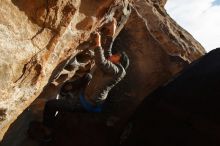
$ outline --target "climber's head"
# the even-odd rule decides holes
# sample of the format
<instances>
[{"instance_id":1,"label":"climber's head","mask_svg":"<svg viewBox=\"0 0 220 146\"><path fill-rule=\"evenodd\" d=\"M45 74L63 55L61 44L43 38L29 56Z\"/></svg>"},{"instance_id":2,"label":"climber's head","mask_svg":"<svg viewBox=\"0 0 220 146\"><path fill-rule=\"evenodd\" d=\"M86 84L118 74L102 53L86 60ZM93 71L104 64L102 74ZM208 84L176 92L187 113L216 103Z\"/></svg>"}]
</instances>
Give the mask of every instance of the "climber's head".
<instances>
[{"instance_id":1,"label":"climber's head","mask_svg":"<svg viewBox=\"0 0 220 146\"><path fill-rule=\"evenodd\" d=\"M112 55L108 58L110 61L116 64L120 63L124 68L126 70L128 68L129 64L129 59L126 53L124 52L120 52L122 53L117 53Z\"/></svg>"},{"instance_id":2,"label":"climber's head","mask_svg":"<svg viewBox=\"0 0 220 146\"><path fill-rule=\"evenodd\" d=\"M116 63L114 64L120 63L121 56L122 55L118 53L116 54L111 55L108 59L109 60L114 63Z\"/></svg>"},{"instance_id":3,"label":"climber's head","mask_svg":"<svg viewBox=\"0 0 220 146\"><path fill-rule=\"evenodd\" d=\"M102 30L101 30L104 35L110 36L114 36L116 30L117 22L115 18L111 18L113 19L107 23L103 26Z\"/></svg>"}]
</instances>

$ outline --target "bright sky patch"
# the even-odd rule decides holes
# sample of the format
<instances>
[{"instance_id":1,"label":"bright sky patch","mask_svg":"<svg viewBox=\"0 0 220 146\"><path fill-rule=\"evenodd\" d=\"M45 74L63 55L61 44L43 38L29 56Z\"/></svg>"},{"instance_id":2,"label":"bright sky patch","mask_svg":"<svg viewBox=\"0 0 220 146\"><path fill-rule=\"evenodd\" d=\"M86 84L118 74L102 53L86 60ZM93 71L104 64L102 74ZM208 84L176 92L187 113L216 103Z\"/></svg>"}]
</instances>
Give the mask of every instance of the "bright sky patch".
<instances>
[{"instance_id":1,"label":"bright sky patch","mask_svg":"<svg viewBox=\"0 0 220 146\"><path fill-rule=\"evenodd\" d=\"M171 16L174 19L184 28L190 33L204 46L207 51L209 51L218 47L220 47L220 0L168 0L168 1L165 7L167 11Z\"/></svg>"},{"instance_id":2,"label":"bright sky patch","mask_svg":"<svg viewBox=\"0 0 220 146\"><path fill-rule=\"evenodd\" d=\"M211 4L216 5L220 5L220 0L216 0Z\"/></svg>"}]
</instances>

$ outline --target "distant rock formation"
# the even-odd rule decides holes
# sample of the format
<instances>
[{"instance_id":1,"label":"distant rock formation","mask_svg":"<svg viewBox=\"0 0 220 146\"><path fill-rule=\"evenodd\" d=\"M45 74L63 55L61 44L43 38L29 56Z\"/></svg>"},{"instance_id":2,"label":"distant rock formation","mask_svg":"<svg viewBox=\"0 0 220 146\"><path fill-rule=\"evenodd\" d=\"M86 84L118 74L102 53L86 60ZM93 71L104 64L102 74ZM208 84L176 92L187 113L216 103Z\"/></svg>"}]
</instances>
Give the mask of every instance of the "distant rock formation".
<instances>
[{"instance_id":1,"label":"distant rock formation","mask_svg":"<svg viewBox=\"0 0 220 146\"><path fill-rule=\"evenodd\" d=\"M219 125L220 118L219 114L220 110L219 106L220 102L220 89L219 84L220 80L219 76L220 72L220 48L212 51L203 57L193 63L180 73L182 74L175 77L148 96L146 98L133 115L130 121L127 125L121 137L121 141L120 142L122 146L132 146L136 145L145 146L161 146L165 145L174 146L178 145L187 146L191 145L200 146L215 146L220 144L220 137L219 133L220 123Z\"/></svg>"},{"instance_id":2,"label":"distant rock formation","mask_svg":"<svg viewBox=\"0 0 220 146\"><path fill-rule=\"evenodd\" d=\"M0 67L0 137L2 137L9 126L18 116L27 107L37 98L47 84L52 82L62 71L66 64L76 55L89 48L89 37L91 33L98 29L107 21L114 17L118 22L117 33L118 37L115 43L115 47L125 49L131 59L131 64L127 78L116 90L125 89L124 96L130 96L129 102L136 101L131 110L126 112L128 116L136 107L145 96L178 72L188 64L193 61L204 55L205 51L201 45L188 33L175 23L168 15L163 7L167 0L130 1L126 0L50 0L1 0L0 5ZM131 18L128 17L132 9ZM72 77L78 68L71 74ZM128 86L124 89L125 82ZM128 23L125 24L128 19Z\"/></svg>"}]
</instances>

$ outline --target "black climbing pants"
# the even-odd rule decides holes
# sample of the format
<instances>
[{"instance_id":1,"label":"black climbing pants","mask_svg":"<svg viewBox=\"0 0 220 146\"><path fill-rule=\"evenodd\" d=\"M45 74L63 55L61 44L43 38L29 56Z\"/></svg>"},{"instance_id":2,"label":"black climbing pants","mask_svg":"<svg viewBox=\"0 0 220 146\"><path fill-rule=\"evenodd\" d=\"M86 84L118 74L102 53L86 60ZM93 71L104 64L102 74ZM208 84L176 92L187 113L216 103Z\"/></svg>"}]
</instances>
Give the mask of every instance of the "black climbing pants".
<instances>
[{"instance_id":1,"label":"black climbing pants","mask_svg":"<svg viewBox=\"0 0 220 146\"><path fill-rule=\"evenodd\" d=\"M57 116L65 112L82 112L86 111L82 108L81 107L79 97L75 97L77 98L73 101L71 101L64 99L56 99L50 100L46 102L43 114L43 123L48 127L52 127L52 126L54 122L57 118ZM72 92L79 92L78 90L85 88L85 87L91 79L92 78L91 74L87 73L81 78L72 82L69 83L72 84ZM61 88L61 92L69 92L65 90L64 89L66 88ZM65 84L64 85L65 87Z\"/></svg>"},{"instance_id":2,"label":"black climbing pants","mask_svg":"<svg viewBox=\"0 0 220 146\"><path fill-rule=\"evenodd\" d=\"M50 127L52 126L54 121L57 119L57 115L60 114L62 114L64 112L73 112L76 108L77 107L73 107L75 106L69 102L69 101L61 99L53 99L55 100L51 100L47 102L46 103L44 110L43 117L43 121L44 125L48 126L46 127Z\"/></svg>"}]
</instances>

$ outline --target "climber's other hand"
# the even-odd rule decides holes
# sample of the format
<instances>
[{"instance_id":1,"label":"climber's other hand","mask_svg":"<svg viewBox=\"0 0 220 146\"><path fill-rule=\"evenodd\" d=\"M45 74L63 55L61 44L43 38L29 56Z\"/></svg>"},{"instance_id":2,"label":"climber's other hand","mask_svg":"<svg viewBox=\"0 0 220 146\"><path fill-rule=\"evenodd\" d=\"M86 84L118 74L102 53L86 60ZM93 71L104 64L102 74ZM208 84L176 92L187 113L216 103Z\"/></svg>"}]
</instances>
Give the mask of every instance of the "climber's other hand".
<instances>
[{"instance_id":1,"label":"climber's other hand","mask_svg":"<svg viewBox=\"0 0 220 146\"><path fill-rule=\"evenodd\" d=\"M94 48L99 47L101 47L101 35L97 32L96 32L92 34L92 39L93 37L92 42L93 40L93 46Z\"/></svg>"}]
</instances>

